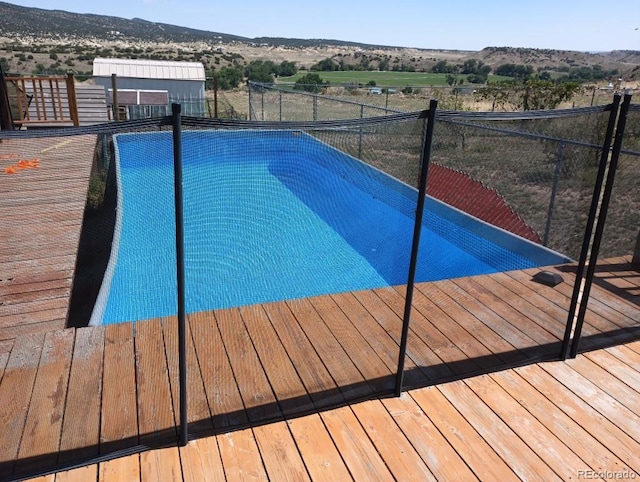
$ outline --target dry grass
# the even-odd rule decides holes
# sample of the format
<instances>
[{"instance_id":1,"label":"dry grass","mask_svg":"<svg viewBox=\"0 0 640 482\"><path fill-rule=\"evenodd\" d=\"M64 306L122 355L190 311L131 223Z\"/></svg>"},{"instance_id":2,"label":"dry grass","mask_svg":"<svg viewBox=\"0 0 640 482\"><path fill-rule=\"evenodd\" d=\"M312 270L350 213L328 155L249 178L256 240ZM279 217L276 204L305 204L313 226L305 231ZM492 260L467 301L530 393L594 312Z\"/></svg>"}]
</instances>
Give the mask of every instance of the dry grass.
<instances>
[{"instance_id":1,"label":"dry grass","mask_svg":"<svg viewBox=\"0 0 640 482\"><path fill-rule=\"evenodd\" d=\"M406 94L399 92L388 95L367 95L367 89L349 91L343 88L332 87L328 89L325 95L345 101L380 107L382 109L388 108L390 113L394 110L412 112L427 109L431 99L437 99L441 110L460 110L482 112L492 111L492 105L490 101L476 99L474 95L469 93L456 95L448 88L423 88L418 93ZM246 119L249 112L249 94L246 85L234 90L218 92L219 110L223 110L225 106L231 106ZM583 107L593 105L602 105L610 103L613 98L613 92L597 89L586 89L568 102L562 104L557 108ZM310 99L299 96L294 102L288 95L283 106L283 113L290 118L282 120L308 120L312 118L312 103ZM333 119L356 118L360 116L359 105L347 108L345 104L336 102L332 107L331 102L325 101L318 113L318 119ZM270 120L278 120L280 115L279 100L275 94L267 97L265 109ZM383 110L372 110L365 116L385 114ZM213 99L213 92L207 92L208 99Z\"/></svg>"}]
</instances>

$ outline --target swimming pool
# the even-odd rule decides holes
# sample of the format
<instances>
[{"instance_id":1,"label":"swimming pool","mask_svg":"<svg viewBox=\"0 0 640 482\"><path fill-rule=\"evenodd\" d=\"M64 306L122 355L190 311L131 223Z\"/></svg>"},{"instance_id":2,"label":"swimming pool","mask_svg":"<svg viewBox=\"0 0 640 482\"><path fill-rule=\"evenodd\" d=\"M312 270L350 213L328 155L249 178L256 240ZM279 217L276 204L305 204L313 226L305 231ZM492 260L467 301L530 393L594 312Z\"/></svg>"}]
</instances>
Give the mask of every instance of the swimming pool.
<instances>
[{"instance_id":1,"label":"swimming pool","mask_svg":"<svg viewBox=\"0 0 640 482\"><path fill-rule=\"evenodd\" d=\"M185 239L185 287L187 312L193 312L407 283L417 191L378 170L306 134L294 131L220 131L183 131L183 168ZM114 135L118 186L118 210L111 257L90 324L134 321L176 314L175 229L173 191L172 138L170 132ZM427 198L416 281L427 281L568 262L568 258L479 221L432 198Z\"/></svg>"}]
</instances>

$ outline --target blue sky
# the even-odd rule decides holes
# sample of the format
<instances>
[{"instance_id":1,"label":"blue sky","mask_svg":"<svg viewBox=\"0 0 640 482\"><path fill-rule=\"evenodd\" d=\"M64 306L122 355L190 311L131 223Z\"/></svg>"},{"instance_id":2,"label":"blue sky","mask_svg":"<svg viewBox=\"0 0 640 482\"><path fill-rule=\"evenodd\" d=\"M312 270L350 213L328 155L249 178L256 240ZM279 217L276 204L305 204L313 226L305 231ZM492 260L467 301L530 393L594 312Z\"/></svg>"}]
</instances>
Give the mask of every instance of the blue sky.
<instances>
[{"instance_id":1,"label":"blue sky","mask_svg":"<svg viewBox=\"0 0 640 482\"><path fill-rule=\"evenodd\" d=\"M107 0L98 2L83 0L9 0L10 3L24 6L117 16L127 18L139 17L147 20L248 37L270 36L274 37L325 38L394 46L462 50L479 50L488 46L506 46L591 51L640 50L640 4L638 0L599 1L549 0L522 1L518 0L460 0L456 2L421 0L372 0L361 2L350 0L306 0Z\"/></svg>"}]
</instances>

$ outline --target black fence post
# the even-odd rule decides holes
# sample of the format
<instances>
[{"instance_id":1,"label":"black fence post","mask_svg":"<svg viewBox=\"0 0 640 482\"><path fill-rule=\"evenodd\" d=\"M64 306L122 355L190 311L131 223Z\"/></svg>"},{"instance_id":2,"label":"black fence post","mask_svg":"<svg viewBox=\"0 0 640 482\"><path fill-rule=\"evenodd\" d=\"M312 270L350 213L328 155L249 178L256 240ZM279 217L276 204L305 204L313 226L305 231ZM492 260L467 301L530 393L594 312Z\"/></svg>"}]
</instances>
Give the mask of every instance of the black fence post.
<instances>
[{"instance_id":1,"label":"black fence post","mask_svg":"<svg viewBox=\"0 0 640 482\"><path fill-rule=\"evenodd\" d=\"M601 242L603 235L614 182L626 124L627 115L632 95L626 94L621 107L616 130L615 137L605 186L592 245L591 253L581 301L576 322L576 325L571 348L570 357L573 358L577 355L588 302L591 288L595 272Z\"/></svg>"},{"instance_id":2,"label":"black fence post","mask_svg":"<svg viewBox=\"0 0 640 482\"><path fill-rule=\"evenodd\" d=\"M179 362L180 433L179 438L180 445L185 446L188 441L187 381L186 350L185 289L184 248L183 188L182 165L181 105L174 103L172 107L173 140L174 158L174 182L175 204L176 240L177 294Z\"/></svg>"},{"instance_id":3,"label":"black fence post","mask_svg":"<svg viewBox=\"0 0 640 482\"><path fill-rule=\"evenodd\" d=\"M427 127L424 131L420 167L420 176L413 238L406 293L403 321L395 388L395 396L401 396L404 376L404 369L409 328L415 277L424 209L428 174L435 121L435 114L437 107L437 101L431 99L427 117Z\"/></svg>"},{"instance_id":4,"label":"black fence post","mask_svg":"<svg viewBox=\"0 0 640 482\"><path fill-rule=\"evenodd\" d=\"M597 176L594 186L594 191L581 251L570 305L561 349L560 358L565 361L569 351L576 310L580 296L581 287L588 255L601 193L608 161L621 98L620 95L616 94L611 105L611 110L601 154Z\"/></svg>"},{"instance_id":5,"label":"black fence post","mask_svg":"<svg viewBox=\"0 0 640 482\"><path fill-rule=\"evenodd\" d=\"M282 92L283 91L279 90L279 121L282 121Z\"/></svg>"}]
</instances>

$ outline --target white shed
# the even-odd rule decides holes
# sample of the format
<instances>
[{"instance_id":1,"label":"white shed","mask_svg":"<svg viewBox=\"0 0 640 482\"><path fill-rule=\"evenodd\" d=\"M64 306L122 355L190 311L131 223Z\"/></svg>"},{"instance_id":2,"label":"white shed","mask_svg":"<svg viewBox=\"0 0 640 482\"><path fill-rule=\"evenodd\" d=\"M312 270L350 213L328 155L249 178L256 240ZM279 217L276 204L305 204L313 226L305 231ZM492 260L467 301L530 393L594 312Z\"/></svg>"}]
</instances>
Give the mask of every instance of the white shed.
<instances>
[{"instance_id":1,"label":"white shed","mask_svg":"<svg viewBox=\"0 0 640 482\"><path fill-rule=\"evenodd\" d=\"M93 64L93 75L96 84L104 86L106 95L112 86L112 74L116 74L118 91L123 90L154 91L167 91L169 103L166 107L166 114L170 114L170 103L181 103L183 115L200 116L205 116L205 70L203 64L199 62L158 61L154 60L101 58L95 58ZM145 105L135 106L128 106L132 118L145 117Z\"/></svg>"}]
</instances>

